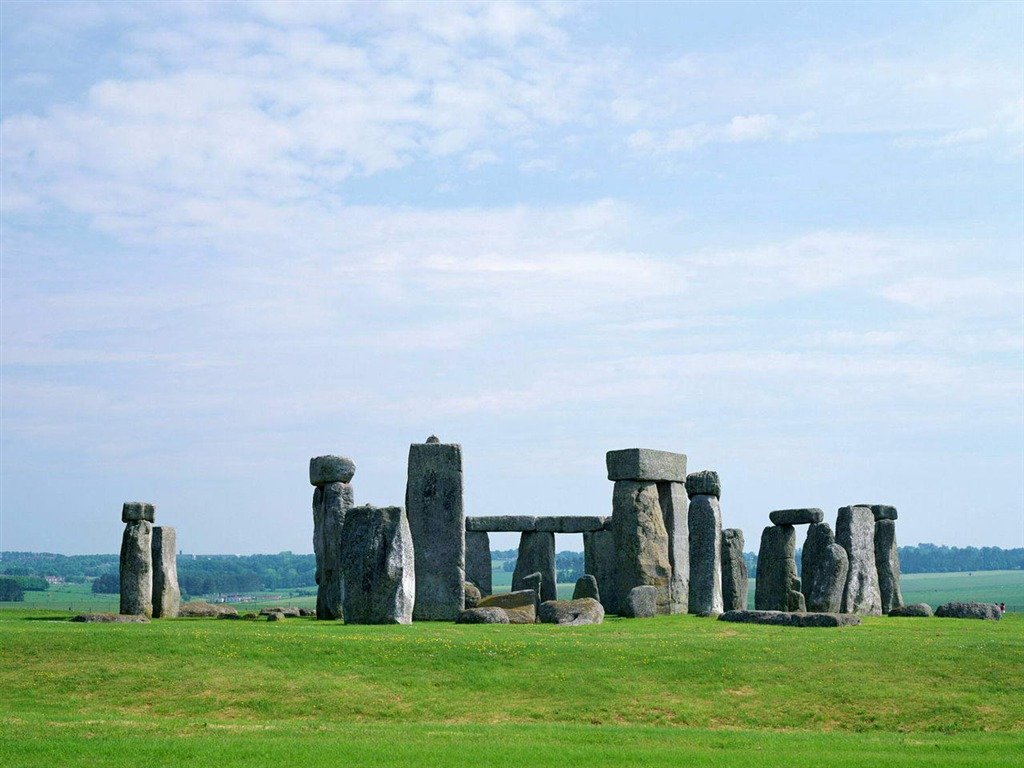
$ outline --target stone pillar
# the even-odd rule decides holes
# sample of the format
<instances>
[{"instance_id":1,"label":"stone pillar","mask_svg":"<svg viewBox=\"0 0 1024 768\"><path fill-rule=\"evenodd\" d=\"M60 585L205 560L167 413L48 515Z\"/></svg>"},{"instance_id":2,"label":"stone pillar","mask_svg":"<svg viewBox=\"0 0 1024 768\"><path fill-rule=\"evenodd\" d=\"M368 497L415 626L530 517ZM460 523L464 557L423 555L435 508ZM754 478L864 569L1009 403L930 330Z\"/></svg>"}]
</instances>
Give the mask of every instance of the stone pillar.
<instances>
[{"instance_id":1,"label":"stone pillar","mask_svg":"<svg viewBox=\"0 0 1024 768\"><path fill-rule=\"evenodd\" d=\"M835 543L835 538L829 524L822 522L810 524L802 552L802 586L808 611L835 613L840 612L848 571L848 559L845 549Z\"/></svg>"},{"instance_id":2,"label":"stone pillar","mask_svg":"<svg viewBox=\"0 0 1024 768\"><path fill-rule=\"evenodd\" d=\"M849 567L841 608L841 612L863 615L881 615L882 611L875 557L875 521L873 511L868 506L848 506L839 509L837 519L836 540L847 552Z\"/></svg>"},{"instance_id":3,"label":"stone pillar","mask_svg":"<svg viewBox=\"0 0 1024 768\"><path fill-rule=\"evenodd\" d=\"M492 595L492 564L488 533L481 531L467 531L465 536L466 554L466 580L476 586L484 597Z\"/></svg>"},{"instance_id":4,"label":"stone pillar","mask_svg":"<svg viewBox=\"0 0 1024 768\"><path fill-rule=\"evenodd\" d=\"M800 580L797 576L795 557L796 545L795 528L790 524L766 526L762 534L758 558L755 589L755 610L792 611L806 611L805 603L800 588Z\"/></svg>"},{"instance_id":5,"label":"stone pillar","mask_svg":"<svg viewBox=\"0 0 1024 768\"><path fill-rule=\"evenodd\" d=\"M895 522L897 518L897 508L886 505L873 505L871 508L875 518L875 555L882 613L887 614L894 608L902 607L903 603L900 587L900 565L895 530Z\"/></svg>"},{"instance_id":6,"label":"stone pillar","mask_svg":"<svg viewBox=\"0 0 1024 768\"><path fill-rule=\"evenodd\" d=\"M742 530L733 528L722 530L721 543L722 581L723 607L724 611L737 610L747 610L749 583L748 567L744 558L744 539Z\"/></svg>"},{"instance_id":7,"label":"stone pillar","mask_svg":"<svg viewBox=\"0 0 1024 768\"><path fill-rule=\"evenodd\" d=\"M168 526L153 526L152 531L152 551L153 577L152 596L153 610L152 614L154 618L169 617L177 617L180 609L180 592L176 564L176 529Z\"/></svg>"},{"instance_id":8,"label":"stone pillar","mask_svg":"<svg viewBox=\"0 0 1024 768\"><path fill-rule=\"evenodd\" d=\"M411 444L409 454L406 510L415 550L416 595L413 617L417 620L455 621L464 608L465 558L465 520L463 502L463 476L461 446L457 444L443 444L432 435L425 444Z\"/></svg>"},{"instance_id":9,"label":"stone pillar","mask_svg":"<svg viewBox=\"0 0 1024 768\"><path fill-rule=\"evenodd\" d=\"M151 618L153 611L152 598L153 578L152 555L152 530L155 517L155 508L153 504L140 502L125 502L122 511L122 520L126 525L123 535L120 556L120 613L126 615L144 615Z\"/></svg>"},{"instance_id":10,"label":"stone pillar","mask_svg":"<svg viewBox=\"0 0 1024 768\"><path fill-rule=\"evenodd\" d=\"M415 591L415 567L412 538L404 510L400 507L383 507L362 506L349 509L346 514L342 542L342 566L346 588L344 596L344 615L347 624L408 624L412 622Z\"/></svg>"},{"instance_id":11,"label":"stone pillar","mask_svg":"<svg viewBox=\"0 0 1024 768\"><path fill-rule=\"evenodd\" d=\"M316 559L316 580L318 587L316 614L318 619L331 620L343 618L344 584L341 559L343 528L347 511L354 506L354 492L350 483L355 471L354 462L348 457L327 455L310 459L310 483L315 486L313 498L314 535L313 546Z\"/></svg>"},{"instance_id":12,"label":"stone pillar","mask_svg":"<svg viewBox=\"0 0 1024 768\"><path fill-rule=\"evenodd\" d=\"M723 613L721 542L720 480L716 471L702 471L686 476L686 490L690 498L688 516L689 538L689 558L690 572L688 609L690 613Z\"/></svg>"},{"instance_id":13,"label":"stone pillar","mask_svg":"<svg viewBox=\"0 0 1024 768\"><path fill-rule=\"evenodd\" d=\"M670 614L687 613L689 602L690 566L690 544L688 514L688 498L684 482L658 482L659 501L668 538L668 552L671 571L670 590Z\"/></svg>"},{"instance_id":14,"label":"stone pillar","mask_svg":"<svg viewBox=\"0 0 1024 768\"><path fill-rule=\"evenodd\" d=\"M557 599L557 579L554 532L529 531L521 533L517 559L512 579L512 591L534 588L534 584L528 584L525 578L534 573L539 573L541 577L539 598L541 602Z\"/></svg>"},{"instance_id":15,"label":"stone pillar","mask_svg":"<svg viewBox=\"0 0 1024 768\"><path fill-rule=\"evenodd\" d=\"M583 533L584 557L584 572L594 577L597 583L602 605L608 614L620 614L617 599L617 580L615 568L616 560L614 532L608 529Z\"/></svg>"}]
</instances>

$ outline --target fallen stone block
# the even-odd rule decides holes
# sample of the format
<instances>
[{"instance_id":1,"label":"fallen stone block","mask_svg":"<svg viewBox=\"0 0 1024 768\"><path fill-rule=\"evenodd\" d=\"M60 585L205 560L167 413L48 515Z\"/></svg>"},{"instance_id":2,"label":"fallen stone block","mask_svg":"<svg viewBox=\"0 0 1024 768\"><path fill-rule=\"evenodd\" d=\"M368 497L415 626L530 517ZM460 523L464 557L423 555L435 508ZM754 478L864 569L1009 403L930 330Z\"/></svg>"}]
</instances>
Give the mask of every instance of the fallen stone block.
<instances>
[{"instance_id":1,"label":"fallen stone block","mask_svg":"<svg viewBox=\"0 0 1024 768\"><path fill-rule=\"evenodd\" d=\"M91 623L149 623L150 620L144 615L125 615L99 612L101 613L92 613L80 614L68 620L72 622Z\"/></svg>"},{"instance_id":2,"label":"fallen stone block","mask_svg":"<svg viewBox=\"0 0 1024 768\"><path fill-rule=\"evenodd\" d=\"M658 589L650 585L642 585L633 588L629 591L624 602L623 615L629 618L651 618L657 614L657 607Z\"/></svg>"},{"instance_id":3,"label":"fallen stone block","mask_svg":"<svg viewBox=\"0 0 1024 768\"><path fill-rule=\"evenodd\" d=\"M536 614L537 596L533 589L528 589L490 596L482 599L476 609L493 607L502 608L506 613L511 624L532 624L536 622Z\"/></svg>"},{"instance_id":4,"label":"fallen stone block","mask_svg":"<svg viewBox=\"0 0 1024 768\"><path fill-rule=\"evenodd\" d=\"M741 611L729 611L719 615L718 620L728 622L800 627L833 627L856 626L862 623L860 617L855 615L827 613L792 613L788 612L756 610L752 611L745 610Z\"/></svg>"},{"instance_id":5,"label":"fallen stone block","mask_svg":"<svg viewBox=\"0 0 1024 768\"><path fill-rule=\"evenodd\" d=\"M456 620L456 623L463 624L509 624L510 620L506 611L499 607L477 607L467 609L462 612Z\"/></svg>"},{"instance_id":6,"label":"fallen stone block","mask_svg":"<svg viewBox=\"0 0 1024 768\"><path fill-rule=\"evenodd\" d=\"M580 598L566 601L548 601L541 603L538 615L540 622L568 626L602 623L605 613L603 606L596 600L592 598Z\"/></svg>"},{"instance_id":7,"label":"fallen stone block","mask_svg":"<svg viewBox=\"0 0 1024 768\"><path fill-rule=\"evenodd\" d=\"M941 605L935 609L934 616L942 618L976 619L985 620L1001 620L1001 611L998 605L994 604L975 602L952 602Z\"/></svg>"},{"instance_id":8,"label":"fallen stone block","mask_svg":"<svg viewBox=\"0 0 1024 768\"><path fill-rule=\"evenodd\" d=\"M191 601L181 605L179 612L179 616L183 617L202 618L214 618L224 614L237 614L237 610L229 605L221 604L214 604L202 601Z\"/></svg>"},{"instance_id":9,"label":"fallen stone block","mask_svg":"<svg viewBox=\"0 0 1024 768\"><path fill-rule=\"evenodd\" d=\"M932 617L934 613L931 607L925 603L915 603L917 604L905 605L891 609L888 615L894 617Z\"/></svg>"}]
</instances>

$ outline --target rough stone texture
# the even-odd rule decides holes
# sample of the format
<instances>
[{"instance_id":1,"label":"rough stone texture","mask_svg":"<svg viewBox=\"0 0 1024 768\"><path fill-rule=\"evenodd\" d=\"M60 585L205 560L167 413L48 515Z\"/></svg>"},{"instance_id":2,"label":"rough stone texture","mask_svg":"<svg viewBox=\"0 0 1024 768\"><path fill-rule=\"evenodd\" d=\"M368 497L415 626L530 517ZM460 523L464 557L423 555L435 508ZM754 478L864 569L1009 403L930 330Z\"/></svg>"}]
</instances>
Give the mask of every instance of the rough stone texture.
<instances>
[{"instance_id":1,"label":"rough stone texture","mask_svg":"<svg viewBox=\"0 0 1024 768\"><path fill-rule=\"evenodd\" d=\"M605 613L604 609L600 602L592 598L581 598L565 601L548 601L541 604L538 612L539 622L566 626L574 626L588 624L598 624L602 623Z\"/></svg>"},{"instance_id":2,"label":"rough stone texture","mask_svg":"<svg viewBox=\"0 0 1024 768\"><path fill-rule=\"evenodd\" d=\"M406 510L415 553L415 582L416 590L414 616L416 620L454 621L464 609L465 557L465 522L463 502L463 478L461 445L438 443L411 444L409 453Z\"/></svg>"},{"instance_id":3,"label":"rough stone texture","mask_svg":"<svg viewBox=\"0 0 1024 768\"><path fill-rule=\"evenodd\" d=\"M148 623L150 619L143 615L122 615L110 613L86 613L74 617L68 620L72 622L91 623Z\"/></svg>"},{"instance_id":4,"label":"rough stone texture","mask_svg":"<svg viewBox=\"0 0 1024 768\"><path fill-rule=\"evenodd\" d=\"M807 613L797 613L757 610L752 611L742 610L724 612L718 617L719 621L742 623L763 624L800 627L833 627L856 626L862 623L859 616L830 613L811 612Z\"/></svg>"},{"instance_id":5,"label":"rough stone texture","mask_svg":"<svg viewBox=\"0 0 1024 768\"><path fill-rule=\"evenodd\" d=\"M229 605L221 604L214 604L202 601L191 601L181 605L179 612L179 616L184 617L193 617L214 618L226 614L230 614L237 615L237 610Z\"/></svg>"},{"instance_id":6,"label":"rough stone texture","mask_svg":"<svg viewBox=\"0 0 1024 768\"><path fill-rule=\"evenodd\" d=\"M617 588L615 542L613 530L601 530L583 534L584 556L584 571L595 578L600 595L599 599L608 614L619 614Z\"/></svg>"},{"instance_id":7,"label":"rough stone texture","mask_svg":"<svg viewBox=\"0 0 1024 768\"><path fill-rule=\"evenodd\" d=\"M686 482L686 458L684 454L648 449L633 448L606 452L606 463L609 481L653 481Z\"/></svg>"},{"instance_id":8,"label":"rough stone texture","mask_svg":"<svg viewBox=\"0 0 1024 768\"><path fill-rule=\"evenodd\" d=\"M760 611L789 611L792 603L790 592L801 587L797 573L795 560L796 542L795 527L788 525L780 526L774 525L764 528L761 538L757 564L755 591L755 608Z\"/></svg>"},{"instance_id":9,"label":"rough stone texture","mask_svg":"<svg viewBox=\"0 0 1024 768\"><path fill-rule=\"evenodd\" d=\"M507 615L510 624L532 624L536 622L536 607L538 599L535 590L528 589L490 596L482 599L476 609L497 607L503 609Z\"/></svg>"},{"instance_id":10,"label":"rough stone texture","mask_svg":"<svg viewBox=\"0 0 1024 768\"><path fill-rule=\"evenodd\" d=\"M650 585L641 585L631 589L624 599L622 615L629 618L652 618L658 613L657 599L660 591L655 587Z\"/></svg>"},{"instance_id":11,"label":"rough stone texture","mask_svg":"<svg viewBox=\"0 0 1024 768\"><path fill-rule=\"evenodd\" d=\"M668 539L668 555L671 572L669 588L670 599L669 614L687 613L689 602L690 562L690 544L688 514L688 498L684 484L675 482L658 482L659 502Z\"/></svg>"},{"instance_id":12,"label":"rough stone texture","mask_svg":"<svg viewBox=\"0 0 1024 768\"><path fill-rule=\"evenodd\" d=\"M801 508L797 509L789 509L772 511L769 515L770 521L776 525L789 525L821 523L824 519L824 514L822 510L818 508Z\"/></svg>"},{"instance_id":13,"label":"rough stone texture","mask_svg":"<svg viewBox=\"0 0 1024 768\"><path fill-rule=\"evenodd\" d=\"M491 595L492 591L492 561L488 533L480 531L467 531L465 536L466 550L466 580L476 586L483 596Z\"/></svg>"},{"instance_id":14,"label":"rough stone texture","mask_svg":"<svg viewBox=\"0 0 1024 768\"><path fill-rule=\"evenodd\" d=\"M603 518L596 516L546 516L535 518L537 531L548 531L558 533L580 533L599 530L603 529Z\"/></svg>"},{"instance_id":15,"label":"rough stone texture","mask_svg":"<svg viewBox=\"0 0 1024 768\"><path fill-rule=\"evenodd\" d=\"M699 495L710 495L720 499L721 493L721 484L719 476L716 471L704 470L688 474L685 483L685 489L687 494L691 497Z\"/></svg>"},{"instance_id":16,"label":"rough stone texture","mask_svg":"<svg viewBox=\"0 0 1024 768\"><path fill-rule=\"evenodd\" d=\"M266 615L270 613L279 613L286 617L296 618L302 616L301 609L295 606L277 606L273 607L268 607L260 610L258 615Z\"/></svg>"},{"instance_id":17,"label":"rough stone texture","mask_svg":"<svg viewBox=\"0 0 1024 768\"><path fill-rule=\"evenodd\" d=\"M792 612L806 612L806 605L804 596L799 589L799 579L796 583L797 588L790 590L787 596L787 611Z\"/></svg>"},{"instance_id":18,"label":"rough stone texture","mask_svg":"<svg viewBox=\"0 0 1024 768\"><path fill-rule=\"evenodd\" d=\"M138 502L124 502L122 510L122 522L126 523L140 521L146 521L151 523L155 521L155 507L152 503Z\"/></svg>"},{"instance_id":19,"label":"rough stone texture","mask_svg":"<svg viewBox=\"0 0 1024 768\"><path fill-rule=\"evenodd\" d=\"M354 493L351 485L341 482L331 482L318 487L314 493L313 507L314 525L314 552L317 566L316 575L318 590L316 611L318 619L331 620L343 618L344 584L342 563L343 532L346 514L354 505Z\"/></svg>"},{"instance_id":20,"label":"rough stone texture","mask_svg":"<svg viewBox=\"0 0 1024 768\"><path fill-rule=\"evenodd\" d=\"M153 575L152 600L154 618L169 618L178 616L180 608L180 590L178 580L176 562L176 532L173 527L163 526L154 526L152 530L152 553Z\"/></svg>"},{"instance_id":21,"label":"rough stone texture","mask_svg":"<svg viewBox=\"0 0 1024 768\"><path fill-rule=\"evenodd\" d=\"M638 586L651 586L657 589L657 613L670 614L672 604L671 585L671 565L669 559L669 541L660 504L658 485L653 482L617 481L613 493L613 531L615 544L617 588L620 613L625 612L625 601L631 590Z\"/></svg>"},{"instance_id":22,"label":"rough stone texture","mask_svg":"<svg viewBox=\"0 0 1024 768\"><path fill-rule=\"evenodd\" d=\"M874 536L875 518L869 507L849 506L838 509L835 541L847 551L849 568L840 612L864 615L882 615L881 602L875 558Z\"/></svg>"},{"instance_id":23,"label":"rough stone texture","mask_svg":"<svg viewBox=\"0 0 1024 768\"><path fill-rule=\"evenodd\" d=\"M809 526L807 537L802 548L802 586L807 610L813 612L836 613L840 611L848 573L848 557L846 551L836 543L832 530L827 523L814 523Z\"/></svg>"},{"instance_id":24,"label":"rough stone texture","mask_svg":"<svg viewBox=\"0 0 1024 768\"><path fill-rule=\"evenodd\" d=\"M326 455L311 458L309 468L310 483L315 486L320 486L335 482L350 483L355 473L355 464L351 459L343 456Z\"/></svg>"},{"instance_id":25,"label":"rough stone texture","mask_svg":"<svg viewBox=\"0 0 1024 768\"><path fill-rule=\"evenodd\" d=\"M526 577L535 572L541 575L540 596L541 601L553 600L557 598L556 585L555 539L553 533L535 531L521 533L517 559L512 578L512 591L536 588L533 584L527 583Z\"/></svg>"},{"instance_id":26,"label":"rough stone texture","mask_svg":"<svg viewBox=\"0 0 1024 768\"><path fill-rule=\"evenodd\" d=\"M894 520L898 519L898 514L897 510L894 506L875 504L873 505L858 505L861 506L870 506L871 509L876 521L885 520Z\"/></svg>"},{"instance_id":27,"label":"rough stone texture","mask_svg":"<svg viewBox=\"0 0 1024 768\"><path fill-rule=\"evenodd\" d=\"M499 607L475 607L463 611L455 621L460 624L510 624L509 616L506 611Z\"/></svg>"},{"instance_id":28,"label":"rough stone texture","mask_svg":"<svg viewBox=\"0 0 1024 768\"><path fill-rule=\"evenodd\" d=\"M473 584L466 581L464 589L464 603L467 609L470 608L475 608L483 596L480 590Z\"/></svg>"},{"instance_id":29,"label":"rough stone texture","mask_svg":"<svg viewBox=\"0 0 1024 768\"><path fill-rule=\"evenodd\" d=\"M1001 620L1001 611L999 606L994 604L975 602L951 602L939 606L934 613L935 617L948 618L994 620Z\"/></svg>"},{"instance_id":30,"label":"rough stone texture","mask_svg":"<svg viewBox=\"0 0 1024 768\"><path fill-rule=\"evenodd\" d=\"M401 507L378 507L363 506L350 509L346 515L343 535L342 562L345 583L344 612L346 624L408 624L412 622L415 591L415 570L412 539L404 511ZM461 607L463 597L460 589L459 602Z\"/></svg>"},{"instance_id":31,"label":"rough stone texture","mask_svg":"<svg viewBox=\"0 0 1024 768\"><path fill-rule=\"evenodd\" d=\"M892 617L932 617L934 614L932 609L927 603L917 603L915 604L901 606L892 608L888 615Z\"/></svg>"},{"instance_id":32,"label":"rough stone texture","mask_svg":"<svg viewBox=\"0 0 1024 768\"><path fill-rule=\"evenodd\" d=\"M152 596L153 578L152 555L152 524L144 519L126 523L123 536L120 557L120 613L127 615L139 615L152 616Z\"/></svg>"},{"instance_id":33,"label":"rough stone texture","mask_svg":"<svg viewBox=\"0 0 1024 768\"><path fill-rule=\"evenodd\" d=\"M721 514L719 499L710 495L696 495L691 498L688 513L689 537L689 602L688 609L690 613L712 612L721 613L723 608L721 549Z\"/></svg>"},{"instance_id":34,"label":"rough stone texture","mask_svg":"<svg viewBox=\"0 0 1024 768\"><path fill-rule=\"evenodd\" d=\"M889 614L893 608L901 606L903 602L900 586L900 565L897 545L894 519L884 518L879 519L876 514L874 541L875 551L875 558L882 614Z\"/></svg>"},{"instance_id":35,"label":"rough stone texture","mask_svg":"<svg viewBox=\"0 0 1024 768\"><path fill-rule=\"evenodd\" d=\"M742 530L733 528L722 530L721 541L722 583L723 607L724 611L737 610L746 610L748 602L749 580L748 568L743 555L744 551L744 539Z\"/></svg>"},{"instance_id":36,"label":"rough stone texture","mask_svg":"<svg viewBox=\"0 0 1024 768\"><path fill-rule=\"evenodd\" d=\"M585 598L591 598L600 601L600 593L597 581L593 575L585 574L578 579L575 585L572 599L575 600Z\"/></svg>"},{"instance_id":37,"label":"rough stone texture","mask_svg":"<svg viewBox=\"0 0 1024 768\"><path fill-rule=\"evenodd\" d=\"M476 516L465 518L466 530L480 532L520 532L537 530L537 518L533 516Z\"/></svg>"},{"instance_id":38,"label":"rough stone texture","mask_svg":"<svg viewBox=\"0 0 1024 768\"><path fill-rule=\"evenodd\" d=\"M266 615L266 621L273 622L284 621L285 617L284 614L276 612L272 612Z\"/></svg>"}]
</instances>

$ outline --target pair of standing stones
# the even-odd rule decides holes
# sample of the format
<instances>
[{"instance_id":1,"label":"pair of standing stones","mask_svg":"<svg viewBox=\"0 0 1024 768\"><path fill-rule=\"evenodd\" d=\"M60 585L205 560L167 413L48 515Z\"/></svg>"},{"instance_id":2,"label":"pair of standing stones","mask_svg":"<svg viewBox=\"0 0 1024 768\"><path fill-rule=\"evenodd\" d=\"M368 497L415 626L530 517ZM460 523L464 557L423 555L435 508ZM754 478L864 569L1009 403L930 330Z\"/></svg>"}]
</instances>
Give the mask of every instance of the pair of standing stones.
<instances>
[{"instance_id":1,"label":"pair of standing stones","mask_svg":"<svg viewBox=\"0 0 1024 768\"><path fill-rule=\"evenodd\" d=\"M180 607L180 594L176 565L176 533L173 527L153 525L155 518L155 505L143 502L125 502L122 509L122 521L126 524L122 539L119 567L120 585L120 613L126 615L143 615L155 618L178 616Z\"/></svg>"}]
</instances>

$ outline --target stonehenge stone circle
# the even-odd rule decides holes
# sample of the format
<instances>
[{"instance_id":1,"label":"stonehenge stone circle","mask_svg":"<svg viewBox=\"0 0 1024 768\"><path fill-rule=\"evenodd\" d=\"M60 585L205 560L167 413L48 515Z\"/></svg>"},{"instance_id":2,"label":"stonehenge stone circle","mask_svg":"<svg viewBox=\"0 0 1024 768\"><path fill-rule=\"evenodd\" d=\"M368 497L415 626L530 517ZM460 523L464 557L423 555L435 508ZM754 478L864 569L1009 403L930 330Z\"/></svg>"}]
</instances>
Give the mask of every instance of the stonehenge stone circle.
<instances>
[{"instance_id":1,"label":"stonehenge stone circle","mask_svg":"<svg viewBox=\"0 0 1024 768\"><path fill-rule=\"evenodd\" d=\"M875 519L871 508L862 506L849 506L840 508L837 518L836 531L836 540L848 553L849 569L841 607L841 612L876 616L882 613L874 546Z\"/></svg>"},{"instance_id":2,"label":"stonehenge stone circle","mask_svg":"<svg viewBox=\"0 0 1024 768\"><path fill-rule=\"evenodd\" d=\"M120 554L120 614L152 616L153 609L152 600L153 579L152 550L152 522L155 517L154 505L137 502L128 502L123 505L122 520L126 522Z\"/></svg>"},{"instance_id":3,"label":"stonehenge stone circle","mask_svg":"<svg viewBox=\"0 0 1024 768\"><path fill-rule=\"evenodd\" d=\"M539 597L541 601L554 600L557 596L556 588L557 580L556 576L555 545L554 533L537 531L521 533L518 554L512 578L511 591L535 588L533 584L525 583L530 574L539 573L541 578Z\"/></svg>"},{"instance_id":4,"label":"stonehenge stone circle","mask_svg":"<svg viewBox=\"0 0 1024 768\"><path fill-rule=\"evenodd\" d=\"M894 518L880 518L876 517L874 537L875 557L882 614L889 614L893 608L899 608L903 603L902 595L900 589L900 564L896 538Z\"/></svg>"},{"instance_id":5,"label":"stonehenge stone circle","mask_svg":"<svg viewBox=\"0 0 1024 768\"><path fill-rule=\"evenodd\" d=\"M464 609L465 557L465 519L463 501L463 469L461 445L445 444L432 435L427 443L410 445L406 494L406 513L415 551L415 596L414 619L421 620L454 621Z\"/></svg>"},{"instance_id":6,"label":"stonehenge stone circle","mask_svg":"<svg viewBox=\"0 0 1024 768\"><path fill-rule=\"evenodd\" d=\"M538 598L534 590L529 589L490 596L482 599L475 610L486 608L499 608L504 609L510 624L531 624L536 623L536 609Z\"/></svg>"},{"instance_id":7,"label":"stonehenge stone circle","mask_svg":"<svg viewBox=\"0 0 1024 768\"><path fill-rule=\"evenodd\" d=\"M718 496L697 492L690 498L688 514L689 542L689 592L688 609L690 613L721 613L723 608L721 545L721 510ZM695 479L687 484L687 489L721 488L717 473L705 471L696 474Z\"/></svg>"},{"instance_id":8,"label":"stonehenge stone circle","mask_svg":"<svg viewBox=\"0 0 1024 768\"><path fill-rule=\"evenodd\" d=\"M848 572L848 557L845 549L836 543L832 530L827 523L814 523L809 526L807 536L802 551L802 584L807 610L813 612L837 613L841 610Z\"/></svg>"},{"instance_id":9,"label":"stonehenge stone circle","mask_svg":"<svg viewBox=\"0 0 1024 768\"><path fill-rule=\"evenodd\" d=\"M585 598L592 598L600 601L600 594L598 584L596 579L593 575L585 574L578 579L575 585L572 599L575 600Z\"/></svg>"},{"instance_id":10,"label":"stonehenge stone circle","mask_svg":"<svg viewBox=\"0 0 1024 768\"><path fill-rule=\"evenodd\" d=\"M343 618L344 593L343 569L341 561L343 544L342 539L346 514L354 505L354 491L349 483L355 472L354 462L346 457L330 455L310 458L310 479L317 481L313 497L314 538L313 545L316 562L316 582L318 586L316 613L318 619L331 620Z\"/></svg>"},{"instance_id":11,"label":"stonehenge stone circle","mask_svg":"<svg viewBox=\"0 0 1024 768\"><path fill-rule=\"evenodd\" d=\"M346 515L343 534L342 565L346 587L344 597L344 615L347 624L410 624L413 617L413 603L415 596L415 569L412 538L404 510L400 507L382 507L363 506L350 509Z\"/></svg>"},{"instance_id":12,"label":"stonehenge stone circle","mask_svg":"<svg viewBox=\"0 0 1024 768\"><path fill-rule=\"evenodd\" d=\"M729 528L722 531L721 541L722 585L723 607L724 611L737 610L746 610L748 602L749 578L747 565L744 556L744 538L741 529Z\"/></svg>"},{"instance_id":13,"label":"stonehenge stone circle","mask_svg":"<svg viewBox=\"0 0 1024 768\"><path fill-rule=\"evenodd\" d=\"M592 575L596 581L600 600L607 614L619 614L618 589L616 570L616 558L614 533L611 529L583 533L584 555L584 569L586 573Z\"/></svg>"},{"instance_id":14,"label":"stonehenge stone circle","mask_svg":"<svg viewBox=\"0 0 1024 768\"><path fill-rule=\"evenodd\" d=\"M659 594L657 588L651 585L643 585L632 588L625 597L623 615L629 618L651 618L658 614L657 598Z\"/></svg>"},{"instance_id":15,"label":"stonehenge stone circle","mask_svg":"<svg viewBox=\"0 0 1024 768\"><path fill-rule=\"evenodd\" d=\"M554 600L541 603L538 613L540 623L548 623L565 626L573 626L602 623L605 613L603 606L596 600L592 598L581 598L565 601Z\"/></svg>"},{"instance_id":16,"label":"stonehenge stone circle","mask_svg":"<svg viewBox=\"0 0 1024 768\"><path fill-rule=\"evenodd\" d=\"M821 523L824 519L824 514L822 510L818 508L801 508L772 511L769 515L770 520L773 524L780 525L786 525L809 524Z\"/></svg>"},{"instance_id":17,"label":"stonehenge stone circle","mask_svg":"<svg viewBox=\"0 0 1024 768\"><path fill-rule=\"evenodd\" d=\"M165 526L153 526L152 531L152 553L153 575L152 600L153 609L151 614L155 618L172 618L178 616L181 602L176 563L176 528Z\"/></svg>"},{"instance_id":18,"label":"stonehenge stone circle","mask_svg":"<svg viewBox=\"0 0 1024 768\"><path fill-rule=\"evenodd\" d=\"M661 509L657 483L648 481L619 480L615 483L613 493L613 527L616 558L618 600L620 611L634 586L650 586L656 590L656 612L668 614L671 609L671 566L669 558L669 539Z\"/></svg>"},{"instance_id":19,"label":"stonehenge stone circle","mask_svg":"<svg viewBox=\"0 0 1024 768\"><path fill-rule=\"evenodd\" d=\"M795 559L796 543L795 528L790 525L774 525L765 527L762 534L758 556L755 589L755 609L759 611L787 611L796 609L790 607L795 602L789 593L800 588L800 581L797 575Z\"/></svg>"},{"instance_id":20,"label":"stonehenge stone circle","mask_svg":"<svg viewBox=\"0 0 1024 768\"><path fill-rule=\"evenodd\" d=\"M484 531L467 531L465 535L466 551L465 569L466 580L474 584L484 596L490 595L492 591L492 561L490 549L489 534Z\"/></svg>"}]
</instances>

